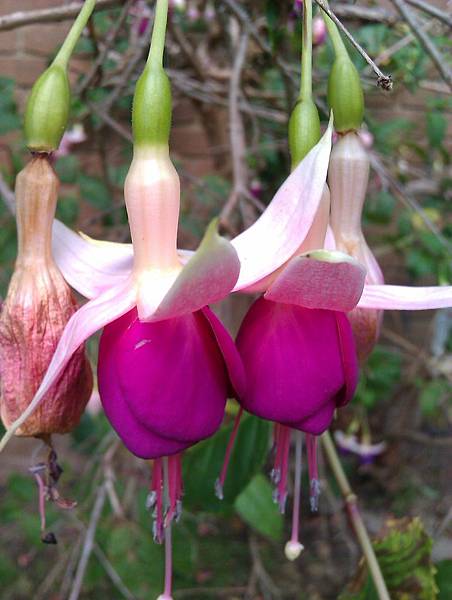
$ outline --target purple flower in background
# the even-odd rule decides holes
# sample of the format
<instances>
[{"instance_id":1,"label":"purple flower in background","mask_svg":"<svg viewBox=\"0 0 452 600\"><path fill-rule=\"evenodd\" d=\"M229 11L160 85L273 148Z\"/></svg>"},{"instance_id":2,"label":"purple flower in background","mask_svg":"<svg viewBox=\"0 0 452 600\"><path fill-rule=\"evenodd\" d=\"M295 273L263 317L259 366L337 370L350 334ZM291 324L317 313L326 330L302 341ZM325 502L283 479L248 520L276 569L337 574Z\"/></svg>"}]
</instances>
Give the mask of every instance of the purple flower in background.
<instances>
[{"instance_id":1,"label":"purple flower in background","mask_svg":"<svg viewBox=\"0 0 452 600\"><path fill-rule=\"evenodd\" d=\"M327 31L325 22L322 16L318 15L313 18L312 23L312 42L314 46L322 45L325 41L327 36Z\"/></svg>"},{"instance_id":2,"label":"purple flower in background","mask_svg":"<svg viewBox=\"0 0 452 600\"><path fill-rule=\"evenodd\" d=\"M152 14L152 10L148 4L145 0L136 0L130 9L129 13L136 17L134 25L134 31L137 36L143 36L147 32Z\"/></svg>"},{"instance_id":3,"label":"purple flower in background","mask_svg":"<svg viewBox=\"0 0 452 600\"><path fill-rule=\"evenodd\" d=\"M365 465L373 463L377 456L381 455L386 449L387 446L385 441L375 444L368 442L363 439L360 441L356 435L352 434L347 434L340 430L334 431L334 438L340 451L345 454L353 454L359 457L361 464Z\"/></svg>"}]
</instances>

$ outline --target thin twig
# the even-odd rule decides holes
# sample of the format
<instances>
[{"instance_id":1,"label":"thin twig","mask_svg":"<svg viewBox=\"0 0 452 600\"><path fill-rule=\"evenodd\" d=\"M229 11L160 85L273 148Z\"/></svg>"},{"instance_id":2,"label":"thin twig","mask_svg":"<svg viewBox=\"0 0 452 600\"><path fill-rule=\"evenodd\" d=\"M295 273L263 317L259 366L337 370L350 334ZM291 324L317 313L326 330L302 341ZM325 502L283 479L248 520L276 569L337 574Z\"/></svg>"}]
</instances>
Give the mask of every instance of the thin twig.
<instances>
[{"instance_id":1,"label":"thin twig","mask_svg":"<svg viewBox=\"0 0 452 600\"><path fill-rule=\"evenodd\" d=\"M383 73L358 42L354 38L348 30L337 17L328 7L323 0L314 0L318 5L338 27L344 34L353 46L371 67L374 72L377 76L377 85L386 91L390 91L393 86L391 75L387 75Z\"/></svg>"},{"instance_id":2,"label":"thin twig","mask_svg":"<svg viewBox=\"0 0 452 600\"><path fill-rule=\"evenodd\" d=\"M86 533L80 558L71 591L68 600L78 600L82 587L85 574L89 559L93 550L95 536L97 527L105 502L107 494L107 488L104 482L98 489L96 499L92 510L88 527Z\"/></svg>"},{"instance_id":3,"label":"thin twig","mask_svg":"<svg viewBox=\"0 0 452 600\"><path fill-rule=\"evenodd\" d=\"M228 199L221 212L220 219L223 224L226 223L230 214L237 204L246 189L246 174L245 151L246 146L244 128L239 108L240 82L248 44L249 32L245 29L242 33L238 46L231 75L229 93L229 116L230 138L230 149L232 158L233 186Z\"/></svg>"},{"instance_id":4,"label":"thin twig","mask_svg":"<svg viewBox=\"0 0 452 600\"><path fill-rule=\"evenodd\" d=\"M136 598L123 582L120 576L99 546L95 543L93 547L93 552L99 561L109 577L112 582L125 599L129 600L136 600Z\"/></svg>"},{"instance_id":5,"label":"thin twig","mask_svg":"<svg viewBox=\"0 0 452 600\"><path fill-rule=\"evenodd\" d=\"M31 24L36 23L47 23L63 21L71 19L79 13L84 2L73 2L70 4L56 7L37 10L25 11L20 11L0 17L0 31L5 30L9 30ZM108 9L122 3L123 0L97 0L95 11L99 11Z\"/></svg>"},{"instance_id":6,"label":"thin twig","mask_svg":"<svg viewBox=\"0 0 452 600\"><path fill-rule=\"evenodd\" d=\"M15 197L14 192L10 189L8 185L5 181L1 173L0 174L0 195L3 197L5 205L12 214L15 214Z\"/></svg>"},{"instance_id":7,"label":"thin twig","mask_svg":"<svg viewBox=\"0 0 452 600\"><path fill-rule=\"evenodd\" d=\"M413 33L417 38L424 49L429 55L444 80L452 90L452 72L449 68L445 59L429 36L422 30L415 16L404 0L390 0L409 26Z\"/></svg>"},{"instance_id":8,"label":"thin twig","mask_svg":"<svg viewBox=\"0 0 452 600\"><path fill-rule=\"evenodd\" d=\"M417 200L406 194L405 190L401 185L391 174L380 159L375 152L370 152L369 156L370 160L371 166L384 182L385 180L389 186L393 190L395 194L402 202L404 204L419 215L424 224L437 238L448 251L452 252L452 244L442 233L434 223L433 223Z\"/></svg>"},{"instance_id":9,"label":"thin twig","mask_svg":"<svg viewBox=\"0 0 452 600\"><path fill-rule=\"evenodd\" d=\"M452 27L452 17L437 7L428 2L424 2L423 0L406 0L408 4L409 4L417 8L439 20L446 24L447 26Z\"/></svg>"},{"instance_id":10,"label":"thin twig","mask_svg":"<svg viewBox=\"0 0 452 600\"><path fill-rule=\"evenodd\" d=\"M257 29L253 24L250 17L240 4L240 3L235 0L221 0L221 2L229 8L232 13L236 16L243 26L249 33L263 51L273 57L276 63L291 82L298 88L298 75L296 76L293 68L278 56L275 56L271 46L259 33Z\"/></svg>"},{"instance_id":11,"label":"thin twig","mask_svg":"<svg viewBox=\"0 0 452 600\"><path fill-rule=\"evenodd\" d=\"M119 16L113 28L109 30L105 39L103 47L96 59L92 65L89 71L75 89L75 94L78 95L82 94L84 90L86 90L99 70L112 46L128 15L129 10L133 0L127 0L123 7Z\"/></svg>"},{"instance_id":12,"label":"thin twig","mask_svg":"<svg viewBox=\"0 0 452 600\"><path fill-rule=\"evenodd\" d=\"M253 570L255 571L264 599L265 600L274 598L274 599L278 600L282 598L281 590L277 587L266 570L262 562L256 537L252 533L249 538L249 547L253 562Z\"/></svg>"},{"instance_id":13,"label":"thin twig","mask_svg":"<svg viewBox=\"0 0 452 600\"><path fill-rule=\"evenodd\" d=\"M361 2L359 5L340 3L342 4L336 4L335 2L334 11L337 16L348 19L358 19L362 21L369 21L373 23L380 22L390 25L394 25L399 19L397 14L376 6L372 7L364 6Z\"/></svg>"},{"instance_id":14,"label":"thin twig","mask_svg":"<svg viewBox=\"0 0 452 600\"><path fill-rule=\"evenodd\" d=\"M353 493L340 461L330 434L327 430L321 437L322 443L328 462L343 496L347 510L361 548L366 559L369 570L376 588L379 600L390 600L390 598L385 581L376 557L371 541L357 505L357 496Z\"/></svg>"}]
</instances>

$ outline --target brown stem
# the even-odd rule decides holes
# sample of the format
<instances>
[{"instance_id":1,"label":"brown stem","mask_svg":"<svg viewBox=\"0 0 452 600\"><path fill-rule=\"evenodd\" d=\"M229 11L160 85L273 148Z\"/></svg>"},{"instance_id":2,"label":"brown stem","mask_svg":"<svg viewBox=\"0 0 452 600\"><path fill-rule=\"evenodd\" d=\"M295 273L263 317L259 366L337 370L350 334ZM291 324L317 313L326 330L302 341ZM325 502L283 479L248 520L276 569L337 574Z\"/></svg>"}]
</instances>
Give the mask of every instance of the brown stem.
<instances>
[{"instance_id":1,"label":"brown stem","mask_svg":"<svg viewBox=\"0 0 452 600\"><path fill-rule=\"evenodd\" d=\"M327 430L321 437L321 441L329 464L338 485L343 496L350 519L360 546L366 559L370 573L377 591L379 600L390 600L389 593L369 536L359 510L357 502L357 496L353 493L340 461L330 433Z\"/></svg>"}]
</instances>

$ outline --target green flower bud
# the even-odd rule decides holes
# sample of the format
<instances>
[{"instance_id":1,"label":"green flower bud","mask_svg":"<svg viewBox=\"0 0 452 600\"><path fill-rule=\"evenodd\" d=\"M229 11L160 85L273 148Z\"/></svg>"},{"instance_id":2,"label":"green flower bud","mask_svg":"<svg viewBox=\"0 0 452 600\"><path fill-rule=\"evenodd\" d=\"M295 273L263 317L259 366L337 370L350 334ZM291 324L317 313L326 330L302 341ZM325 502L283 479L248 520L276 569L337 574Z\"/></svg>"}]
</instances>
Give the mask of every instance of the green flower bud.
<instances>
[{"instance_id":1,"label":"green flower bud","mask_svg":"<svg viewBox=\"0 0 452 600\"><path fill-rule=\"evenodd\" d=\"M27 103L24 126L25 132L26 144L31 151L44 152L51 152L57 149L67 124L70 105L70 88L66 69L60 65L54 63L38 78L33 87Z\"/></svg>"},{"instance_id":2,"label":"green flower bud","mask_svg":"<svg viewBox=\"0 0 452 600\"><path fill-rule=\"evenodd\" d=\"M172 107L170 81L161 65L149 62L137 82L133 103L132 122L134 142L136 146L156 146L168 144L171 124L171 111Z\"/></svg>"},{"instance_id":3,"label":"green flower bud","mask_svg":"<svg viewBox=\"0 0 452 600\"><path fill-rule=\"evenodd\" d=\"M334 62L329 76L328 85L328 103L333 111L335 128L339 132L344 132L352 130L358 130L362 123L364 112L364 99L359 74L353 63L345 53L340 53L336 58Z\"/></svg>"},{"instance_id":4,"label":"green flower bud","mask_svg":"<svg viewBox=\"0 0 452 600\"><path fill-rule=\"evenodd\" d=\"M303 100L299 99L292 112L289 122L289 147L291 156L292 170L296 167L311 149L316 145L320 138L320 121L317 108L312 98L307 98Z\"/></svg>"}]
</instances>

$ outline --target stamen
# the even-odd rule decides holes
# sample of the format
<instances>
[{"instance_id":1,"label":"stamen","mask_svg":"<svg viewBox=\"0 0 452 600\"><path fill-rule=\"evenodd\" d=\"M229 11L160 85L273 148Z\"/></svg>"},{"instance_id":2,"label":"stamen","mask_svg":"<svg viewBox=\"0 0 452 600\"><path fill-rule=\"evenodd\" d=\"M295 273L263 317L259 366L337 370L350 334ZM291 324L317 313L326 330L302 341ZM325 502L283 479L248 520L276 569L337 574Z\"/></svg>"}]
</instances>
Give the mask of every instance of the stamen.
<instances>
[{"instance_id":1,"label":"stamen","mask_svg":"<svg viewBox=\"0 0 452 600\"><path fill-rule=\"evenodd\" d=\"M286 543L285 550L285 554L288 560L294 561L300 555L304 548L304 547L299 541L300 500L301 496L302 455L302 432L296 430L295 435L296 442L295 451L295 467L294 490L294 496L292 518L292 528L291 539Z\"/></svg>"},{"instance_id":2,"label":"stamen","mask_svg":"<svg viewBox=\"0 0 452 600\"><path fill-rule=\"evenodd\" d=\"M215 494L218 499L223 500L224 496L224 486L227 474L227 472L232 452L234 446L238 431L240 420L242 416L243 412L243 408L240 409L236 416L233 427L227 446L224 460L220 475L215 482Z\"/></svg>"},{"instance_id":3,"label":"stamen","mask_svg":"<svg viewBox=\"0 0 452 600\"><path fill-rule=\"evenodd\" d=\"M163 530L164 526L163 507L162 489L163 483L162 464L162 460L159 458L154 460L151 484L151 493L155 492L155 509L153 515L154 519L153 528L153 536L156 543L163 543Z\"/></svg>"},{"instance_id":4,"label":"stamen","mask_svg":"<svg viewBox=\"0 0 452 600\"><path fill-rule=\"evenodd\" d=\"M308 465L310 484L310 504L312 512L317 512L318 510L320 491L320 483L318 474L317 453L317 437L310 434L306 434L306 440L308 460Z\"/></svg>"},{"instance_id":5,"label":"stamen","mask_svg":"<svg viewBox=\"0 0 452 600\"><path fill-rule=\"evenodd\" d=\"M276 445L276 453L274 467L271 474L272 480L277 486L273 494L273 500L280 505L279 506L281 513L285 513L285 507L287 496L287 479L289 459L290 438L291 430L290 428L280 424L275 424L274 438Z\"/></svg>"}]
</instances>

